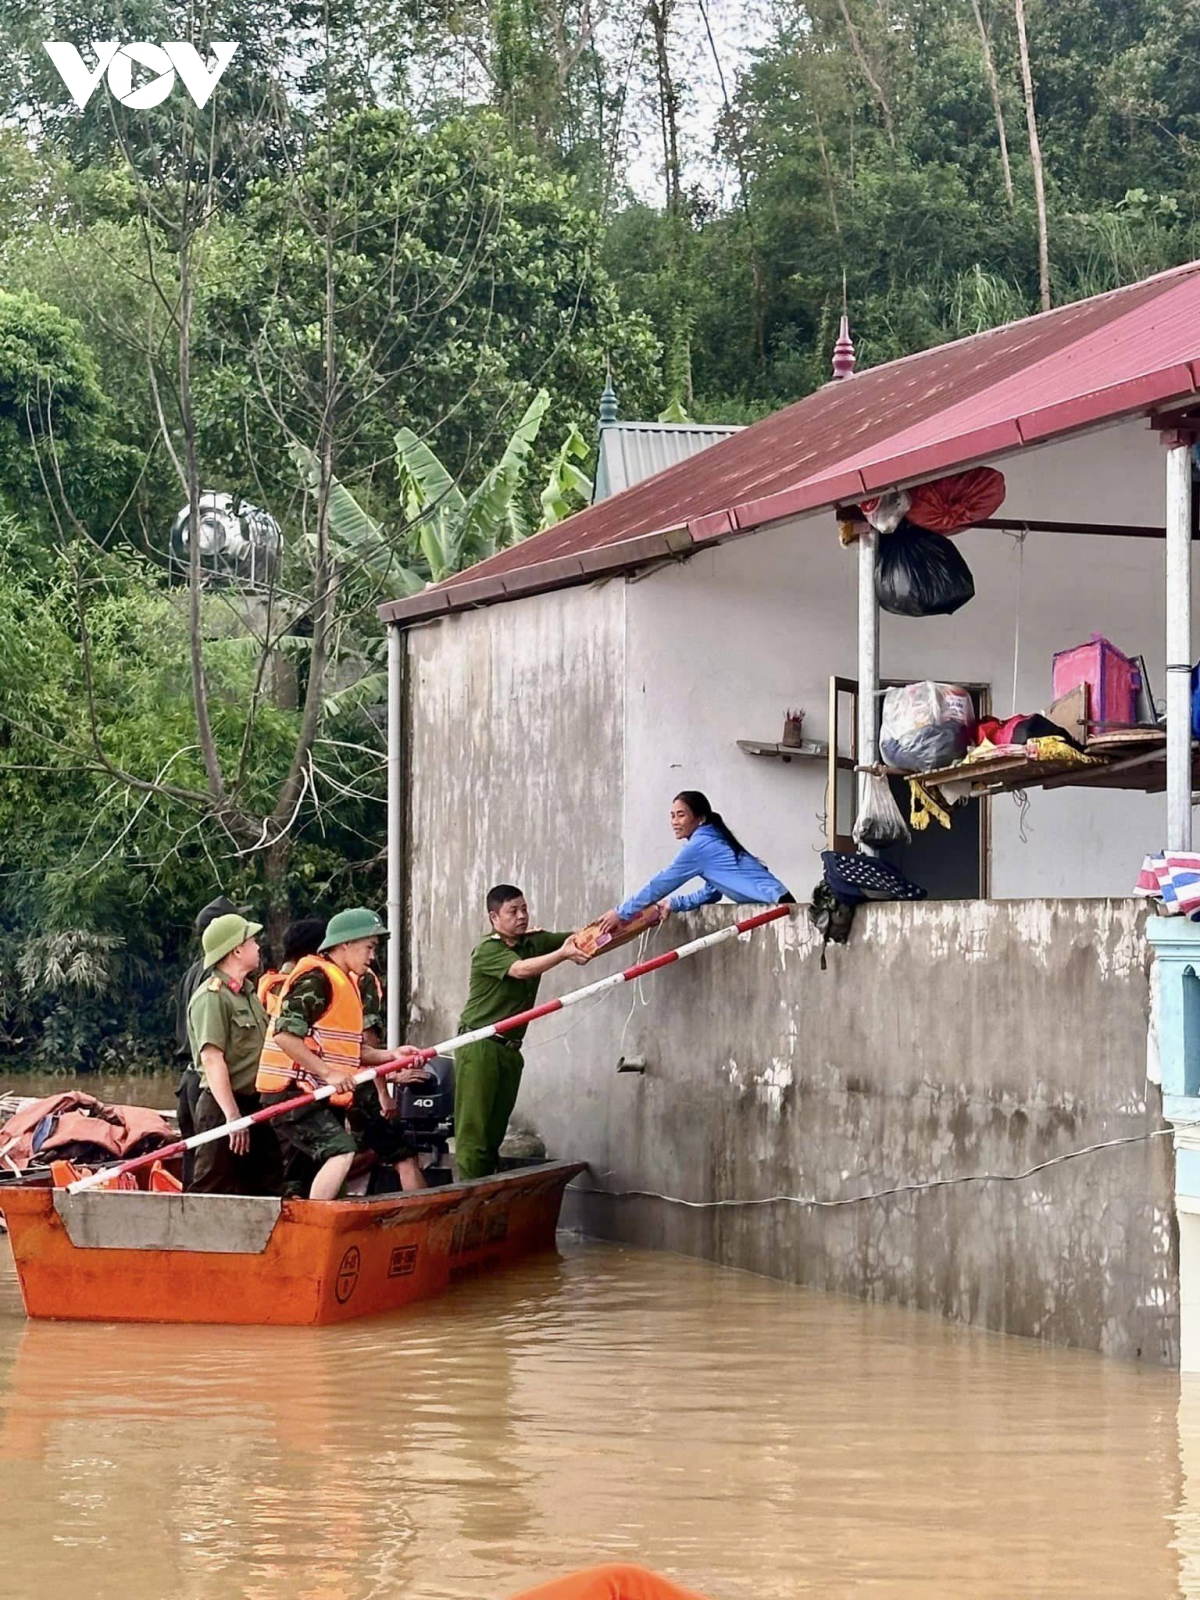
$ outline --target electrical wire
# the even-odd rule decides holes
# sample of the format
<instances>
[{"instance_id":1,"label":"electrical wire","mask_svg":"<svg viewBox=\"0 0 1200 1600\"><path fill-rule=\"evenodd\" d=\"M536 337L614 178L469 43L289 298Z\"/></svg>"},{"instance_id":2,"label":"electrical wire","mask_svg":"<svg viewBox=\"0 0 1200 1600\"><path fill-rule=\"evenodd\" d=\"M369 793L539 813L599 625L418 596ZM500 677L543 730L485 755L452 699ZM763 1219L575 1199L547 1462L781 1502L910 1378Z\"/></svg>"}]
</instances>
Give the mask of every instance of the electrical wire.
<instances>
[{"instance_id":1,"label":"electrical wire","mask_svg":"<svg viewBox=\"0 0 1200 1600\"><path fill-rule=\"evenodd\" d=\"M813 1209L831 1209L851 1206L909 1193L918 1194L965 1184L996 1182L1020 1182L1050 1168L1095 1152L1142 1143L1173 1134L1174 1128L1168 1127L1140 1134L1092 1144L1048 1159L1017 1173L983 1173L897 1185L865 1194L833 1199L782 1194L753 1199L728 1199L696 1201L649 1190L610 1190L597 1187L574 1191L616 1199L649 1198L695 1210L748 1208L780 1204L792 1204Z\"/></svg>"}]
</instances>

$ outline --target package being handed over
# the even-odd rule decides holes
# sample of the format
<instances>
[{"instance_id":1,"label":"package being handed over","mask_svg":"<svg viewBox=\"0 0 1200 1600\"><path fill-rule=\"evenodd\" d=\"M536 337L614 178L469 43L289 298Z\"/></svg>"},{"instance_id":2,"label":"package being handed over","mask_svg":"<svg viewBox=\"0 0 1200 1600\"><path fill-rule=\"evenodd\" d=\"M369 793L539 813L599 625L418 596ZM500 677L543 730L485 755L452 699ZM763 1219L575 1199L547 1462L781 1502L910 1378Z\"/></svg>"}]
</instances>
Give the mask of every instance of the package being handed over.
<instances>
[{"instance_id":1,"label":"package being handed over","mask_svg":"<svg viewBox=\"0 0 1200 1600\"><path fill-rule=\"evenodd\" d=\"M640 912L630 919L620 923L611 933L601 934L599 930L599 918L574 934L574 944L589 959L630 942L660 922L661 916L657 903Z\"/></svg>"},{"instance_id":2,"label":"package being handed over","mask_svg":"<svg viewBox=\"0 0 1200 1600\"><path fill-rule=\"evenodd\" d=\"M972 698L966 689L956 685L926 681L888 689L885 694L880 733L880 749L883 759L890 767L907 772L925 772L951 765L961 759L968 750L977 720Z\"/></svg>"}]
</instances>

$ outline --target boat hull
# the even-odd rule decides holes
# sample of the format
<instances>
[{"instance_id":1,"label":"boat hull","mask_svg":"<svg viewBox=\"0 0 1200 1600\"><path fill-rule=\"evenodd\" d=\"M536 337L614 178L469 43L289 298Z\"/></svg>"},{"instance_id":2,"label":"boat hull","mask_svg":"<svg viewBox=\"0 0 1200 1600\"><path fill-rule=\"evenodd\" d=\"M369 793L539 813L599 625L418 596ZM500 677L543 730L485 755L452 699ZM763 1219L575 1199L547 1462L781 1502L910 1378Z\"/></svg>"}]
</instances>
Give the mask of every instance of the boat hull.
<instances>
[{"instance_id":1,"label":"boat hull","mask_svg":"<svg viewBox=\"0 0 1200 1600\"><path fill-rule=\"evenodd\" d=\"M579 1163L553 1162L470 1182L413 1193L328 1202L249 1197L90 1191L75 1195L41 1186L14 1186L0 1192L26 1311L31 1318L125 1322L317 1326L395 1310L553 1246L563 1190L585 1168Z\"/></svg>"}]
</instances>

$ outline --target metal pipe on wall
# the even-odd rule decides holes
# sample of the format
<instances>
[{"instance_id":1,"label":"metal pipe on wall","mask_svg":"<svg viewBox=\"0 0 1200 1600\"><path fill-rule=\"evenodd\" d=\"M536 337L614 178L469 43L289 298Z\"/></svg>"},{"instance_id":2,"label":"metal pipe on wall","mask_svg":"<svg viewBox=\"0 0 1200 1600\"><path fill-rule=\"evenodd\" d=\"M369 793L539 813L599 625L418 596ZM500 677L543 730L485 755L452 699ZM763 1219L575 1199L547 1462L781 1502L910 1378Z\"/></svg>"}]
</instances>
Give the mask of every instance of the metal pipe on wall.
<instances>
[{"instance_id":1,"label":"metal pipe on wall","mask_svg":"<svg viewBox=\"0 0 1200 1600\"><path fill-rule=\"evenodd\" d=\"M856 754L859 767L869 767L878 761L877 708L879 636L879 611L875 586L878 533L871 527L858 537L858 680ZM858 807L862 808L868 773L859 771L857 786ZM831 740L837 735L831 730Z\"/></svg>"},{"instance_id":2,"label":"metal pipe on wall","mask_svg":"<svg viewBox=\"0 0 1200 1600\"><path fill-rule=\"evenodd\" d=\"M1167 455L1166 556L1166 685L1167 707L1166 790L1167 801L1166 840L1169 851L1188 851L1192 848L1191 619L1192 479L1190 442L1171 443Z\"/></svg>"},{"instance_id":3,"label":"metal pipe on wall","mask_svg":"<svg viewBox=\"0 0 1200 1600\"><path fill-rule=\"evenodd\" d=\"M389 934L387 953L387 1045L393 1049L402 1042L404 997L401 991L403 920L403 693L404 637L402 630L394 624L388 627L387 762L387 923Z\"/></svg>"}]
</instances>

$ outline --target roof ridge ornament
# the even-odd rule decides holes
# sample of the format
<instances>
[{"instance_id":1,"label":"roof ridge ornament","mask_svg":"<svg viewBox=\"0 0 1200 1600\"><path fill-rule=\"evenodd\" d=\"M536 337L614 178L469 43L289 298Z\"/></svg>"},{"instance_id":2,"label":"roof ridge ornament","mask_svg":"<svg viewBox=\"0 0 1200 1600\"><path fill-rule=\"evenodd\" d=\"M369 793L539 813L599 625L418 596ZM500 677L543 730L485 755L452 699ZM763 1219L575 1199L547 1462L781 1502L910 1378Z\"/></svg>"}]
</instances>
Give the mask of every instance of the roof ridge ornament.
<instances>
[{"instance_id":1,"label":"roof ridge ornament","mask_svg":"<svg viewBox=\"0 0 1200 1600\"><path fill-rule=\"evenodd\" d=\"M600 399L599 414L598 420L600 427L616 423L618 419L618 405L617 396L612 383L611 363L606 362L606 383Z\"/></svg>"},{"instance_id":2,"label":"roof ridge ornament","mask_svg":"<svg viewBox=\"0 0 1200 1600\"><path fill-rule=\"evenodd\" d=\"M850 332L848 315L844 311L840 320L839 334L833 349L832 369L834 381L850 378L854 373L856 362L856 352Z\"/></svg>"}]
</instances>

